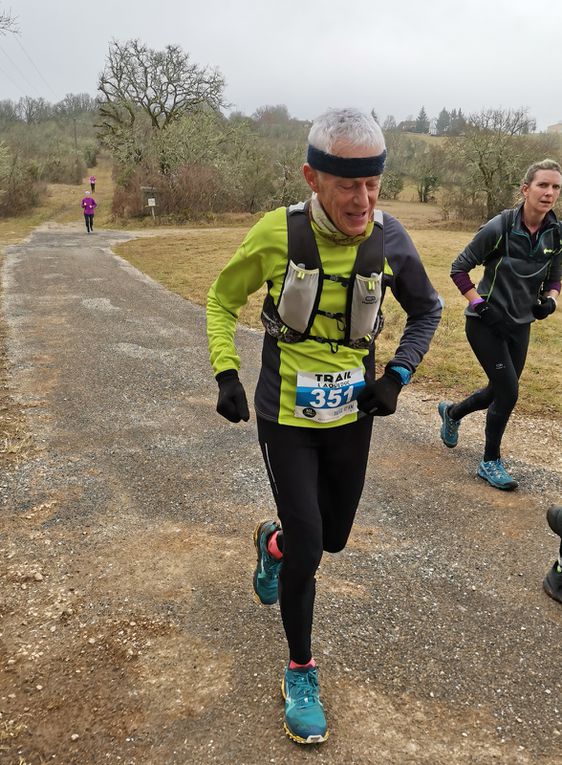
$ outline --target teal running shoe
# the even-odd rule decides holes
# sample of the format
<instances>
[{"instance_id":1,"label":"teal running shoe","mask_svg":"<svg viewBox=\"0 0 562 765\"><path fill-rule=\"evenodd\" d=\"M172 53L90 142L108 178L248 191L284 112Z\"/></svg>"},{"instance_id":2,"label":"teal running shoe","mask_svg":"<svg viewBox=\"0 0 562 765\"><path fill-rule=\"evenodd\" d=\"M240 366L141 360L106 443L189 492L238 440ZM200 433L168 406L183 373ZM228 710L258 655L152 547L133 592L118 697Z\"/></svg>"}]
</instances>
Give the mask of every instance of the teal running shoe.
<instances>
[{"instance_id":1,"label":"teal running shoe","mask_svg":"<svg viewBox=\"0 0 562 765\"><path fill-rule=\"evenodd\" d=\"M280 525L271 519L258 523L254 531L253 538L257 553L257 563L253 577L253 586L256 598L262 605L274 605L278 599L278 579L282 560L277 560L270 555L267 549L267 542L270 535L280 529Z\"/></svg>"},{"instance_id":2,"label":"teal running shoe","mask_svg":"<svg viewBox=\"0 0 562 765\"><path fill-rule=\"evenodd\" d=\"M453 420L448 414L448 410L453 402L447 401L441 401L438 405L438 411L442 421L442 425L440 431L440 435L443 442L448 448L454 448L458 442L458 432L460 424L460 420Z\"/></svg>"},{"instance_id":3,"label":"teal running shoe","mask_svg":"<svg viewBox=\"0 0 562 765\"><path fill-rule=\"evenodd\" d=\"M501 459L481 461L477 471L477 475L487 481L492 487L504 490L512 490L518 487L518 482L510 476Z\"/></svg>"},{"instance_id":4,"label":"teal running shoe","mask_svg":"<svg viewBox=\"0 0 562 765\"><path fill-rule=\"evenodd\" d=\"M326 740L328 736L327 725L323 707L319 697L318 670L316 666L307 668L286 669L282 682L281 688L285 704L285 718L284 727L287 734L292 740L300 744L311 744L320 743Z\"/></svg>"}]
</instances>

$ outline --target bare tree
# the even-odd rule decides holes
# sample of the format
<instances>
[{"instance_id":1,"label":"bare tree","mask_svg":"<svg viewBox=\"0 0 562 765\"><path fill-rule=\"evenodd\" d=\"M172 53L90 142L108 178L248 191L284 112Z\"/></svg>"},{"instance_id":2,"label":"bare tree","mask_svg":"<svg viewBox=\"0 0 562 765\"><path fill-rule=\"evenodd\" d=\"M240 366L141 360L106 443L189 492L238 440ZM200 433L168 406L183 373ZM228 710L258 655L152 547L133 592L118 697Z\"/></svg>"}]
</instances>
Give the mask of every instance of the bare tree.
<instances>
[{"instance_id":1,"label":"bare tree","mask_svg":"<svg viewBox=\"0 0 562 765\"><path fill-rule=\"evenodd\" d=\"M18 34L19 30L16 24L16 18L12 15L11 11L0 10L0 35L4 35L8 33Z\"/></svg>"},{"instance_id":2,"label":"bare tree","mask_svg":"<svg viewBox=\"0 0 562 765\"><path fill-rule=\"evenodd\" d=\"M36 124L51 119L54 114L54 107L42 97L37 98L33 98L29 96L24 96L19 101L17 107L22 120L29 124Z\"/></svg>"},{"instance_id":3,"label":"bare tree","mask_svg":"<svg viewBox=\"0 0 562 765\"><path fill-rule=\"evenodd\" d=\"M487 217L491 218L504 208L511 205L514 191L520 179L525 150L525 142L521 139L533 129L534 121L529 117L527 109L491 109L470 115L464 128L464 134L461 139L451 143L449 149L456 163L464 168L465 174L471 181L485 196Z\"/></svg>"},{"instance_id":4,"label":"bare tree","mask_svg":"<svg viewBox=\"0 0 562 765\"><path fill-rule=\"evenodd\" d=\"M266 105L258 107L252 116L254 120L268 124L281 124L289 122L291 118L286 105L282 104L278 105Z\"/></svg>"},{"instance_id":5,"label":"bare tree","mask_svg":"<svg viewBox=\"0 0 562 765\"><path fill-rule=\"evenodd\" d=\"M396 120L393 114L388 114L383 123L382 128L384 132L396 130L397 126Z\"/></svg>"},{"instance_id":6,"label":"bare tree","mask_svg":"<svg viewBox=\"0 0 562 765\"><path fill-rule=\"evenodd\" d=\"M84 113L93 112L97 110L97 104L94 98L86 93L77 93L79 94L68 93L62 100L55 104L54 108L57 114L73 118Z\"/></svg>"},{"instance_id":7,"label":"bare tree","mask_svg":"<svg viewBox=\"0 0 562 765\"><path fill-rule=\"evenodd\" d=\"M0 100L0 123L5 122L16 122L21 119L16 102L9 99Z\"/></svg>"},{"instance_id":8,"label":"bare tree","mask_svg":"<svg viewBox=\"0 0 562 765\"><path fill-rule=\"evenodd\" d=\"M113 41L110 46L105 66L98 83L98 97L102 134L113 134L132 129L139 112L147 116L153 129L165 128L181 116L205 107L216 110L225 105L223 100L224 80L219 71L191 63L189 55L178 46L170 45L160 52L147 47L138 40L130 40L124 43Z\"/></svg>"}]
</instances>

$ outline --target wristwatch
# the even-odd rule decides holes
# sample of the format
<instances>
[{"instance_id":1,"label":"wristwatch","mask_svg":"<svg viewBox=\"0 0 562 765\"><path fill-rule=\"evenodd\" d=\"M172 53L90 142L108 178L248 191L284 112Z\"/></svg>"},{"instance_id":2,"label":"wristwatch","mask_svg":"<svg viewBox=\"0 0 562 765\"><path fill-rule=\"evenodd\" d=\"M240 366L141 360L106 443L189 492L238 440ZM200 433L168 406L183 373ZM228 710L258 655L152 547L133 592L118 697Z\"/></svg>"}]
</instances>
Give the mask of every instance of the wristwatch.
<instances>
[{"instance_id":1,"label":"wristwatch","mask_svg":"<svg viewBox=\"0 0 562 765\"><path fill-rule=\"evenodd\" d=\"M412 372L406 368L401 366L396 365L392 365L388 367L400 377L402 385L407 385L411 380L412 376Z\"/></svg>"}]
</instances>

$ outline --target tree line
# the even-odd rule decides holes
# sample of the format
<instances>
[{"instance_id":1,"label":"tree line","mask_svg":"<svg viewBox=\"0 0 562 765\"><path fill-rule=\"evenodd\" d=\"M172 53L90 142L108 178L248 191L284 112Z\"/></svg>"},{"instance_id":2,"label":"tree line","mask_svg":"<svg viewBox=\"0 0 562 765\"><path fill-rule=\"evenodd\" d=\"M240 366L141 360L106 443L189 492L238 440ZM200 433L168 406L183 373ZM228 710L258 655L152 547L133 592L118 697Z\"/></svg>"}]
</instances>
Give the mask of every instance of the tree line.
<instances>
[{"instance_id":1,"label":"tree line","mask_svg":"<svg viewBox=\"0 0 562 765\"><path fill-rule=\"evenodd\" d=\"M100 82L101 135L120 168L117 206L119 214L141 214L142 197L139 190L143 182L159 192L161 213L174 215L231 210L258 211L299 199L307 193L300 171L309 123L292 119L284 105L260 107L252 117L236 114L224 118L224 80L218 71L198 66L178 46L169 46L163 51L153 51L134 39L124 44L113 43ZM560 154L560 138L552 134L534 134L536 123L526 109L490 109L465 116L460 108L442 110L431 132L424 107L410 126L412 133L446 137L434 143L418 140L390 115L383 123L390 154L382 186L382 197L397 197L407 181L415 183L420 203L428 203L439 190L444 218L483 219L512 204L525 167L537 158Z\"/></svg>"},{"instance_id":2,"label":"tree line","mask_svg":"<svg viewBox=\"0 0 562 765\"><path fill-rule=\"evenodd\" d=\"M88 94L68 94L60 102L52 104L42 98L23 97L18 101L0 100L0 213L6 215L16 215L22 213L38 204L48 183L80 184L87 168L95 165L100 145L95 124L97 117L97 101Z\"/></svg>"},{"instance_id":3,"label":"tree line","mask_svg":"<svg viewBox=\"0 0 562 765\"><path fill-rule=\"evenodd\" d=\"M437 118L429 118L424 106L422 106L416 118L411 116L398 123L392 114L387 115L383 120L379 119L374 109L370 112L381 126L384 132L392 131L409 132L420 134L430 134L438 136L459 136L463 133L467 120L461 109L453 108L450 112L444 107Z\"/></svg>"},{"instance_id":4,"label":"tree line","mask_svg":"<svg viewBox=\"0 0 562 765\"><path fill-rule=\"evenodd\" d=\"M461 135L442 138L423 138L406 134L398 129L386 132L388 159L382 186L383 197L396 198L403 188L406 181L414 182L419 202L424 203L435 200L437 192L444 218L471 221L481 221L491 217L514 203L522 177L527 166L538 159L560 157L562 146L560 135L545 133L536 134L531 131L534 121L526 109L498 109L485 110L466 116Z\"/></svg>"},{"instance_id":5,"label":"tree line","mask_svg":"<svg viewBox=\"0 0 562 765\"><path fill-rule=\"evenodd\" d=\"M198 64L178 46L170 45L163 50L153 50L138 40L111 43L99 81L96 100L84 94L70 95L54 106L41 99L22 99L17 103L0 101L0 125L4 139L0 146L0 209L10 195L6 189L6 169L27 166L36 181L81 180L85 166L93 166L100 147L112 153L116 186L112 209L117 217L145 216L147 195L155 196L159 216L180 221L228 211L257 212L303 199L308 192L301 173L309 122L292 118L285 105L264 105L249 117L237 111L226 117L225 81L219 70ZM560 136L534 133L537 125L526 109L490 109L466 116L460 108L443 109L435 120L430 121L423 106L416 119L397 123L392 114L382 121L388 148L388 159L382 185L382 198L396 198L407 184L414 184L421 204L439 199L444 217L480 221L511 205L525 167L537 159L560 156Z\"/></svg>"},{"instance_id":6,"label":"tree line","mask_svg":"<svg viewBox=\"0 0 562 765\"><path fill-rule=\"evenodd\" d=\"M402 132L411 132L419 134L429 134L440 137L462 136L470 125L471 117L466 117L461 108L454 108L449 111L445 106L436 118L429 118L423 105L416 118L410 117L398 123L393 115L389 115L382 121L378 120L374 109L372 113L382 127L385 132L398 130ZM536 120L527 116L521 128L521 134L529 134L536 131Z\"/></svg>"}]
</instances>

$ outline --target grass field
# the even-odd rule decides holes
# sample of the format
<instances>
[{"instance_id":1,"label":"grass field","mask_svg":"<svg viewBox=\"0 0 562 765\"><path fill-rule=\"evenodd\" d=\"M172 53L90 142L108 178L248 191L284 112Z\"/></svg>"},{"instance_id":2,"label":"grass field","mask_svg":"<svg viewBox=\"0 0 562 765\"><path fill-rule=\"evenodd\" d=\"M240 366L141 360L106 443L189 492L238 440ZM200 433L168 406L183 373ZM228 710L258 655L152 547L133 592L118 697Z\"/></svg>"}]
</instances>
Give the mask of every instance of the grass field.
<instances>
[{"instance_id":1,"label":"grass field","mask_svg":"<svg viewBox=\"0 0 562 765\"><path fill-rule=\"evenodd\" d=\"M444 397L459 398L484 383L484 377L468 346L464 333L463 300L449 278L450 263L475 232L445 230L438 205L422 205L412 201L386 201L380 206L397 217L408 229L421 255L432 282L446 301L443 317L429 352L414 379L414 386L429 386ZM117 252L135 266L171 290L196 303L204 305L209 286L240 243L256 216L234 215L220 219L227 224L220 227L186 227L179 232L177 228L156 227L152 236L140 238L117 246ZM522 379L518 411L531 414L561 415L562 409L559 393L559 382L562 378L562 309L546 320L534 324L528 361ZM31 214L23 218L0 221L0 246L19 241L36 226L49 220L61 223L82 223L80 201L88 185L85 179L82 186L51 185L43 204ZM402 311L389 293L385 302L386 327L377 344L377 357L381 364L391 357L400 337L404 321ZM119 226L110 217L112 190L111 165L102 157L96 169L96 227ZM261 329L259 317L264 290L252 296L241 314L241 322ZM145 228L154 228L149 219Z\"/></svg>"},{"instance_id":2,"label":"grass field","mask_svg":"<svg viewBox=\"0 0 562 765\"><path fill-rule=\"evenodd\" d=\"M457 398L484 384L485 378L465 339L463 310L466 303L449 278L450 263L473 235L473 231L447 231L433 226L440 221L439 208L415 203L385 201L382 207L401 220L408 229L421 255L432 282L445 301L443 317L429 352L414 379L414 385L430 387L432 392L450 398ZM218 229L186 229L184 233L172 233L136 240L119 245L116 251L135 266L171 290L196 303L204 305L209 287L244 237L246 228L227 227ZM535 322L528 361L522 379L518 411L522 413L560 415L562 410L559 393L559 382L562 377L562 310L543 322ZM377 357L381 364L391 357L400 337L404 323L403 312L390 293L384 304L386 321L384 331L377 343ZM259 317L264 290L251 296L241 313L240 321L255 328L261 328Z\"/></svg>"}]
</instances>

